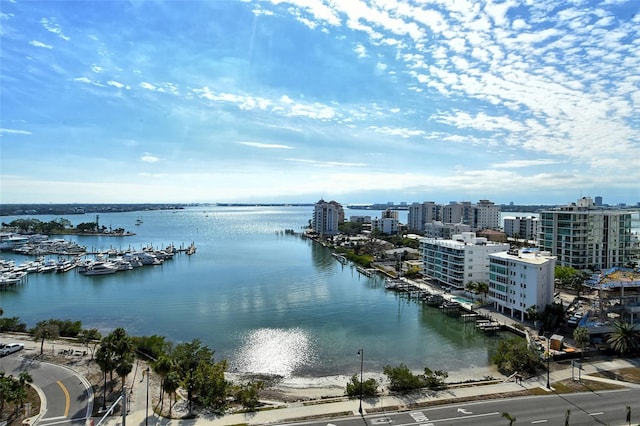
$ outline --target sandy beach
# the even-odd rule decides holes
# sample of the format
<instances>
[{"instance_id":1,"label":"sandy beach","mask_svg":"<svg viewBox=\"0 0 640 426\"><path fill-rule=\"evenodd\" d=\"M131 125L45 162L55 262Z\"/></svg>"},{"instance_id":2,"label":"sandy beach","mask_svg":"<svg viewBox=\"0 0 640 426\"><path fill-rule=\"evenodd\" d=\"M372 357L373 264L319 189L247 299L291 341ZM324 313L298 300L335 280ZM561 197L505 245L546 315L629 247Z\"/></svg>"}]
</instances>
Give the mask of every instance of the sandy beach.
<instances>
[{"instance_id":1,"label":"sandy beach","mask_svg":"<svg viewBox=\"0 0 640 426\"><path fill-rule=\"evenodd\" d=\"M103 376L95 362L91 360L91 353L87 348L72 340L60 339L53 341L45 341L43 354L40 356L40 342L35 342L26 334L2 333L0 337L2 343L19 342L25 344L25 350L20 355L32 357L36 357L41 360L67 366L86 378L93 387L97 397L101 397L102 384ZM344 392L350 377L343 375L321 377L301 377L281 378L268 382L266 387L261 393L261 399L270 404L283 404L304 401L344 397ZM456 371L449 371L448 383L452 384L473 381L480 381L489 377L494 378L504 377L493 367L483 368L469 368ZM143 372L149 366L146 362L138 360L134 366L133 370L126 380L129 389L140 388L145 379ZM160 378L152 371L149 378L149 387L150 401L154 407L158 403L160 396ZM385 377L382 373L378 374L365 373L363 379L375 378L381 385L382 391L386 394ZM180 401L173 406L173 417L180 416L183 410L186 415L186 408ZM227 379L233 382L242 381L242 376L228 374ZM143 404L147 401L136 401L136 392L132 392L132 402L134 406L138 403ZM68 354L70 349L74 351L72 356ZM65 349L67 354L62 354ZM165 412L167 408L165 403Z\"/></svg>"}]
</instances>

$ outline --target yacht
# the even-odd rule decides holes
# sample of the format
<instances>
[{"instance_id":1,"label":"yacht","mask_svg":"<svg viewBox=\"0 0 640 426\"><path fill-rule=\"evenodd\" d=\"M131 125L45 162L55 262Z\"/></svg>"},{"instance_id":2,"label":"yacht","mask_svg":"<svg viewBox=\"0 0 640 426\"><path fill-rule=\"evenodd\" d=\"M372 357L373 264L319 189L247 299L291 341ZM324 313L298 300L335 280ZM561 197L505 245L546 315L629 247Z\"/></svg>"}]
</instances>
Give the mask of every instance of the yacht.
<instances>
[{"instance_id":1,"label":"yacht","mask_svg":"<svg viewBox=\"0 0 640 426\"><path fill-rule=\"evenodd\" d=\"M95 275L103 275L116 273L119 270L117 265L111 262L97 262L85 268L84 275L88 276Z\"/></svg>"}]
</instances>

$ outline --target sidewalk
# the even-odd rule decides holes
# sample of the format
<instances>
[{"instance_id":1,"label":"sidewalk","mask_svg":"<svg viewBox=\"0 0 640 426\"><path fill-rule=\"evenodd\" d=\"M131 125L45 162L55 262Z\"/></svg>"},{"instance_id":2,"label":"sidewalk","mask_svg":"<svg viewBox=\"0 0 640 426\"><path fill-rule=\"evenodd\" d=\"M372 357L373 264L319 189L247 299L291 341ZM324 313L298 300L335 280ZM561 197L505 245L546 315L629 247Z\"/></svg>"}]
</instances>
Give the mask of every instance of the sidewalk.
<instances>
[{"instance_id":1,"label":"sidewalk","mask_svg":"<svg viewBox=\"0 0 640 426\"><path fill-rule=\"evenodd\" d=\"M176 419L172 420L155 416L149 406L150 415L147 424L154 426L217 426L242 424L257 425L285 423L320 417L359 416L359 399L324 402L320 401L303 403L287 404L280 408L248 413L229 414L222 417L213 417L200 416L195 419ZM442 401L515 392L537 388L546 389L546 373L518 384L513 381L489 385L453 388L437 392L427 392L419 396L392 396L386 395L376 398L363 400L363 409L365 414L387 410L410 409L414 406L432 401ZM640 385L589 376L591 374L601 371L640 366L640 360L614 359L614 360L585 364L581 373L581 378L640 388ZM145 383L137 379L134 385L131 410L126 419L126 425L137 426L145 425L146 403ZM571 368L550 372L550 383L572 378ZM122 417L111 417L104 424L110 426L121 426ZM577 370L574 371L577 379Z\"/></svg>"}]
</instances>

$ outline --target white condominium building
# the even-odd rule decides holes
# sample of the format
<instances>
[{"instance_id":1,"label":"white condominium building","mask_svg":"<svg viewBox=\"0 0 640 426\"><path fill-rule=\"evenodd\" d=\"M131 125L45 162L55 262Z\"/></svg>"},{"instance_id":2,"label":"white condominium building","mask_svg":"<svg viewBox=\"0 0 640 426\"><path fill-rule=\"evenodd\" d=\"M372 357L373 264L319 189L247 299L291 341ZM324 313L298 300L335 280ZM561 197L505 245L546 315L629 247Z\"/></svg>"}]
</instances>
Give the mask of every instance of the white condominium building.
<instances>
[{"instance_id":1,"label":"white condominium building","mask_svg":"<svg viewBox=\"0 0 640 426\"><path fill-rule=\"evenodd\" d=\"M320 235L329 236L338 234L338 225L344 222L344 211L342 205L334 201L327 202L322 199L315 204L312 225L314 231Z\"/></svg>"},{"instance_id":2,"label":"white condominium building","mask_svg":"<svg viewBox=\"0 0 640 426\"><path fill-rule=\"evenodd\" d=\"M522 239L535 241L538 237L539 227L539 218L532 216L521 217L517 216L518 217L504 217L504 231L507 236Z\"/></svg>"},{"instance_id":3,"label":"white condominium building","mask_svg":"<svg viewBox=\"0 0 640 426\"><path fill-rule=\"evenodd\" d=\"M503 243L493 243L484 238L477 237L474 232L467 232L455 235L449 240L426 238L421 239L420 246L424 270L424 274L440 284L462 290L470 281L481 281L488 282L489 276L489 254L509 250L509 244Z\"/></svg>"},{"instance_id":4,"label":"white condominium building","mask_svg":"<svg viewBox=\"0 0 640 426\"><path fill-rule=\"evenodd\" d=\"M399 213L397 210L387 209L382 213L381 218L376 218L372 219L371 223L371 227L372 231L377 230L385 234L397 234L399 227Z\"/></svg>"},{"instance_id":5,"label":"white condominium building","mask_svg":"<svg viewBox=\"0 0 640 426\"><path fill-rule=\"evenodd\" d=\"M524 321L527 309L535 305L541 312L547 305L552 304L554 296L554 274L556 262L556 258L549 253L541 252L536 249L529 249L519 250L513 249L506 252L490 254L489 297L497 310Z\"/></svg>"},{"instance_id":6,"label":"white condominium building","mask_svg":"<svg viewBox=\"0 0 640 426\"><path fill-rule=\"evenodd\" d=\"M476 230L494 229L496 230L501 228L501 207L488 200L481 200L475 205L474 216L474 221L473 225Z\"/></svg>"},{"instance_id":7,"label":"white condominium building","mask_svg":"<svg viewBox=\"0 0 640 426\"><path fill-rule=\"evenodd\" d=\"M559 265L572 267L580 270L589 269L606 269L617 266L622 266L631 260L632 248L632 213L624 210L604 209L596 207L589 197L585 197L570 205L551 210L541 212L538 239L538 246L540 250L547 251L556 257Z\"/></svg>"}]
</instances>

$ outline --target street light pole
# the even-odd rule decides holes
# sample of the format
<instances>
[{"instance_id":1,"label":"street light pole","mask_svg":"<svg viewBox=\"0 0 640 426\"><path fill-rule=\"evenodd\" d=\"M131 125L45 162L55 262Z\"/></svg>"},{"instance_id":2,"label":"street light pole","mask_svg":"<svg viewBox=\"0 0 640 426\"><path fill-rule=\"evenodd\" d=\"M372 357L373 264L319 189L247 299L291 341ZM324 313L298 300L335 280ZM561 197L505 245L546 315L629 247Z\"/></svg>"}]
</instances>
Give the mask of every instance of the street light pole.
<instances>
[{"instance_id":1,"label":"street light pole","mask_svg":"<svg viewBox=\"0 0 640 426\"><path fill-rule=\"evenodd\" d=\"M360 357L361 361L361 365L360 386L360 397L359 412L362 416L363 412L362 408L363 390L363 365L364 351L365 350L361 349L357 352Z\"/></svg>"},{"instance_id":2,"label":"street light pole","mask_svg":"<svg viewBox=\"0 0 640 426\"><path fill-rule=\"evenodd\" d=\"M548 348L547 353L547 383L546 385L547 389L551 389L550 386L550 360L551 356L550 349L550 340L551 336L547 337Z\"/></svg>"},{"instance_id":3,"label":"street light pole","mask_svg":"<svg viewBox=\"0 0 640 426\"><path fill-rule=\"evenodd\" d=\"M147 367L146 372L146 377L147 381L146 386L146 411L145 422L145 426L148 426L148 420L149 414L148 416L149 400L149 379L150 367Z\"/></svg>"}]
</instances>

